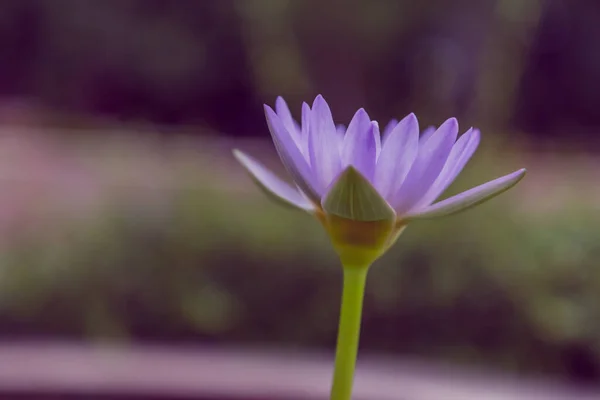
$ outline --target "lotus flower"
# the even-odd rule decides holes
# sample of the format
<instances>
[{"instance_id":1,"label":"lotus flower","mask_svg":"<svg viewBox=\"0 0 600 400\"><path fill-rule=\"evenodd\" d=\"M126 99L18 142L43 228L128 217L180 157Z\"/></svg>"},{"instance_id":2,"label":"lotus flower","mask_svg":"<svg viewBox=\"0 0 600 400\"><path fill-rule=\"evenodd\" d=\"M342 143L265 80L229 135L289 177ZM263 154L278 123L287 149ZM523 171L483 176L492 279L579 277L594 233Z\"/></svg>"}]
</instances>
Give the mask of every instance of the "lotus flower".
<instances>
[{"instance_id":1,"label":"lotus flower","mask_svg":"<svg viewBox=\"0 0 600 400\"><path fill-rule=\"evenodd\" d=\"M380 136L379 125L361 108L354 115L348 126L335 125L327 101L319 94L310 108L305 102L302 106L301 124L294 120L286 103L281 97L277 98L274 109L264 105L268 126L278 154L294 182L294 186L286 183L254 159L238 150L234 150L234 155L263 189L275 198L287 204L315 215L327 228L339 253L361 247L373 250L371 255L376 258L391 245L408 222L418 219L444 216L458 212L483 202L511 188L525 175L525 169L521 169L436 203L436 201L455 179L476 150L480 141L480 130L471 128L458 138L458 124L455 118L448 119L437 128L429 128L420 135L418 122L415 114L410 114L400 121L391 120ZM345 258L357 258L356 253Z\"/></svg>"}]
</instances>

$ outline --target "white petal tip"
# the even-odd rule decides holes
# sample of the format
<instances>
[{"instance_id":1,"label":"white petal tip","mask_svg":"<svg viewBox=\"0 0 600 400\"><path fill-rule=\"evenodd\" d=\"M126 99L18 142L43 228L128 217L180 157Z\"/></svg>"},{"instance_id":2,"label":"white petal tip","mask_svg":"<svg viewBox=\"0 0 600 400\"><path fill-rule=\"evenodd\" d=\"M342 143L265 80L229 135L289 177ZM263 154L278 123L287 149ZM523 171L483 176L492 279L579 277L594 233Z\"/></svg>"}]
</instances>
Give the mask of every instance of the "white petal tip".
<instances>
[{"instance_id":1,"label":"white petal tip","mask_svg":"<svg viewBox=\"0 0 600 400\"><path fill-rule=\"evenodd\" d=\"M234 157L242 166L247 167L252 161L250 157L245 154L245 153L238 149L234 149L233 148L232 153Z\"/></svg>"},{"instance_id":2,"label":"white petal tip","mask_svg":"<svg viewBox=\"0 0 600 400\"><path fill-rule=\"evenodd\" d=\"M244 156L243 152L236 148L232 149L232 154L233 154L235 158L239 160L240 158Z\"/></svg>"}]
</instances>

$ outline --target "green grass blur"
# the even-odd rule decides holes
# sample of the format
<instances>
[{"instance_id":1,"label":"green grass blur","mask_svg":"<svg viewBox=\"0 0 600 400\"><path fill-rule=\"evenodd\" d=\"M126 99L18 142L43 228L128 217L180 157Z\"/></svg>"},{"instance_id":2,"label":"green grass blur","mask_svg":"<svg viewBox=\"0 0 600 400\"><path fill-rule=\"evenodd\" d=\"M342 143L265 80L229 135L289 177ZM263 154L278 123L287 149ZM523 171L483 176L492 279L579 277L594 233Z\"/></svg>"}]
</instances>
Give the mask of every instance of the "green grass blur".
<instances>
[{"instance_id":1,"label":"green grass blur","mask_svg":"<svg viewBox=\"0 0 600 400\"><path fill-rule=\"evenodd\" d=\"M28 203L8 203L12 226L2 233L0 281L0 319L4 336L77 338L89 340L199 342L333 349L337 322L341 277L338 262L321 227L311 216L273 204L255 187L231 158L229 142L181 138L165 143L112 136L72 140L29 137L21 132L16 149L30 149L16 156L26 165L46 154L43 166L55 165L53 172L18 186L26 173L4 181L4 198L16 198L26 186ZM597 262L600 252L600 219L593 196L580 197L592 183L581 178L590 167L565 157L559 158L571 168L556 168L558 157L550 161L495 144L490 138L449 192L456 192L521 167L529 167L530 173L517 187L480 207L456 216L410 225L393 249L374 265L368 283L361 351L385 354L415 355L534 373L553 373L568 377L582 360L600 361L600 271ZM278 165L268 142L241 144L270 165ZM95 188L86 197L81 187ZM0 143L8 154L8 143Z\"/></svg>"}]
</instances>

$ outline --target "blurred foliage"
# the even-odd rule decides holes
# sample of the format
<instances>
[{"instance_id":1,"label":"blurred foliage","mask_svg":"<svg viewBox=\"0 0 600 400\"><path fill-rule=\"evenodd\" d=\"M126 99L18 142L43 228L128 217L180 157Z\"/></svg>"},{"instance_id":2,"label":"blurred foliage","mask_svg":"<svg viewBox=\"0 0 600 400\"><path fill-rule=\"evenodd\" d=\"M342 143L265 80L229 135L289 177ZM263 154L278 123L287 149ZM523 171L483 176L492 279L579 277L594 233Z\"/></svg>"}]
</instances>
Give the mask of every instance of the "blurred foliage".
<instances>
[{"instance_id":1,"label":"blurred foliage","mask_svg":"<svg viewBox=\"0 0 600 400\"><path fill-rule=\"evenodd\" d=\"M600 3L594 0L547 0L371 1L280 0L220 0L216 1L172 0L4 0L0 16L0 95L50 110L54 124L89 116L117 118L123 121L202 125L215 131L235 135L257 135L263 128L260 103L273 101L275 96L284 95L299 111L299 103L321 93L330 100L336 115L347 121L355 109L364 105L377 120L416 112L426 124L435 123L455 114L464 124L558 135L567 138L594 139L600 120L596 111L600 103L600 58L594 50L599 38ZM56 112L64 112L62 120L56 118Z\"/></svg>"},{"instance_id":2,"label":"blurred foliage","mask_svg":"<svg viewBox=\"0 0 600 400\"><path fill-rule=\"evenodd\" d=\"M175 187L162 193L161 201L112 195L102 212L54 225L21 236L2 252L2 278L0 282L0 321L4 337L45 336L123 340L196 341L333 348L337 323L341 278L339 264L320 225L311 217L276 206L265 199L245 178L240 185L233 174L225 182L212 176L212 184L182 169ZM588 204L564 203L558 212L541 211L527 201L525 192L518 188L481 207L455 217L411 225L394 248L373 267L368 285L362 344L364 351L417 355L494 365L511 370L559 374L574 378L599 379L600 356L600 270L596 267L600 251L600 217ZM507 171L485 148L477 158L478 168L468 170L452 192Z\"/></svg>"}]
</instances>

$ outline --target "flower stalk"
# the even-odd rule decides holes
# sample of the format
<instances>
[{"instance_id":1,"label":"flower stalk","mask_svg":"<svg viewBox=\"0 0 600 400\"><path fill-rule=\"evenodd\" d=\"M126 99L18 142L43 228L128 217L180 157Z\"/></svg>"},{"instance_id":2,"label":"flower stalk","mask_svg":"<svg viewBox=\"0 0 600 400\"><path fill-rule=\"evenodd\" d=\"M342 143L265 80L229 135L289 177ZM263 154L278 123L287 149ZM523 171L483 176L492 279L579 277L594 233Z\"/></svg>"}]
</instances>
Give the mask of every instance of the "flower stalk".
<instances>
[{"instance_id":1,"label":"flower stalk","mask_svg":"<svg viewBox=\"0 0 600 400\"><path fill-rule=\"evenodd\" d=\"M293 117L283 98L276 99L275 110L265 104L267 124L276 149L286 169L293 180L292 185L282 180L258 161L236 149L234 155L260 187L273 198L285 204L307 212L318 219L326 230L343 266L343 290L331 400L349 400L351 396L358 348L363 300L367 273L370 265L391 247L410 222L423 219L442 217L463 211L489 200L514 186L524 177L526 170L521 169L440 201L436 201L455 180L476 150L480 141L480 131L473 128L458 136L458 121L454 118L448 119L437 128L428 128L419 136L419 125L416 116L411 113L400 121L392 120L380 134L378 122L372 120L363 108L357 111L347 127L335 124L329 106L320 94L310 106L303 102L300 125Z\"/></svg>"},{"instance_id":2,"label":"flower stalk","mask_svg":"<svg viewBox=\"0 0 600 400\"><path fill-rule=\"evenodd\" d=\"M335 361L330 400L350 400L352 392L359 341L362 311L365 286L367 274L369 266L358 266L344 265L343 272L343 291L341 305Z\"/></svg>"}]
</instances>

